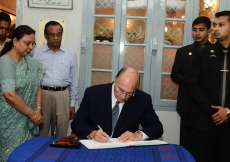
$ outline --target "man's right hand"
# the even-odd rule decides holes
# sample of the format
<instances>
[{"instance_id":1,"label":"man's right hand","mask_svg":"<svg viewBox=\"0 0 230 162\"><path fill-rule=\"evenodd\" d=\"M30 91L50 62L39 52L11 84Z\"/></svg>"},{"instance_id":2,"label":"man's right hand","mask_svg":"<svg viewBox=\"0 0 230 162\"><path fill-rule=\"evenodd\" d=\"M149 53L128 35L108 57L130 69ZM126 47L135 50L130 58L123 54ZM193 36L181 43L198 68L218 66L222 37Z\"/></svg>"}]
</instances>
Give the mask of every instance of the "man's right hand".
<instances>
[{"instance_id":1,"label":"man's right hand","mask_svg":"<svg viewBox=\"0 0 230 162\"><path fill-rule=\"evenodd\" d=\"M218 110L215 114L211 116L212 119L215 124L217 125L221 124L225 122L226 123L228 122L227 109L225 107L221 106L214 106L212 105L211 107Z\"/></svg>"},{"instance_id":2,"label":"man's right hand","mask_svg":"<svg viewBox=\"0 0 230 162\"><path fill-rule=\"evenodd\" d=\"M108 142L110 138L110 136L106 134L106 133L99 129L100 130L95 130L90 133L89 136L89 137L98 142Z\"/></svg>"}]
</instances>

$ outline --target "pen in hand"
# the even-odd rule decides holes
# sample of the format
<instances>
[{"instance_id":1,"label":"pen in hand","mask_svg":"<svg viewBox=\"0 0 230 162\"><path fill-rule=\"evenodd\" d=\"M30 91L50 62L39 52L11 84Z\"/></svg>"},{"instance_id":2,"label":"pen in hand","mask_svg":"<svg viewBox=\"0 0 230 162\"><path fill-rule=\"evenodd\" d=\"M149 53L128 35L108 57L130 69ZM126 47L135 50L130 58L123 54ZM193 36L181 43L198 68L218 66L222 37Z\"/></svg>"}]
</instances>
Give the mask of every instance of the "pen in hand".
<instances>
[{"instance_id":1,"label":"pen in hand","mask_svg":"<svg viewBox=\"0 0 230 162\"><path fill-rule=\"evenodd\" d=\"M102 131L103 131L101 127L98 125L96 126ZM110 137L108 141L108 142L112 143L110 139Z\"/></svg>"},{"instance_id":2,"label":"pen in hand","mask_svg":"<svg viewBox=\"0 0 230 162\"><path fill-rule=\"evenodd\" d=\"M101 127L98 125L97 126L98 128L103 131Z\"/></svg>"}]
</instances>

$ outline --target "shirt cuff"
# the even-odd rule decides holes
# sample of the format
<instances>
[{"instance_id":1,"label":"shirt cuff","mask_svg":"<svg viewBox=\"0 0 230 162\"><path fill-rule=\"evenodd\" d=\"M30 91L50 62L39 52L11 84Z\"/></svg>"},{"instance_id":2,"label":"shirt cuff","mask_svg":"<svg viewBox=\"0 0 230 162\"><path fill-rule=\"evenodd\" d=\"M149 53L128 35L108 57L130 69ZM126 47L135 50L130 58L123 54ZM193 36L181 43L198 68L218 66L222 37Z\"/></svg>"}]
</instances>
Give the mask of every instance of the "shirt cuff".
<instances>
[{"instance_id":1,"label":"shirt cuff","mask_svg":"<svg viewBox=\"0 0 230 162\"><path fill-rule=\"evenodd\" d=\"M140 131L136 131L135 133L141 133L143 137L142 136L142 141L148 139L149 138L144 132Z\"/></svg>"},{"instance_id":2,"label":"shirt cuff","mask_svg":"<svg viewBox=\"0 0 230 162\"><path fill-rule=\"evenodd\" d=\"M71 100L70 102L70 106L73 107L77 106L76 105L76 101L75 100Z\"/></svg>"}]
</instances>

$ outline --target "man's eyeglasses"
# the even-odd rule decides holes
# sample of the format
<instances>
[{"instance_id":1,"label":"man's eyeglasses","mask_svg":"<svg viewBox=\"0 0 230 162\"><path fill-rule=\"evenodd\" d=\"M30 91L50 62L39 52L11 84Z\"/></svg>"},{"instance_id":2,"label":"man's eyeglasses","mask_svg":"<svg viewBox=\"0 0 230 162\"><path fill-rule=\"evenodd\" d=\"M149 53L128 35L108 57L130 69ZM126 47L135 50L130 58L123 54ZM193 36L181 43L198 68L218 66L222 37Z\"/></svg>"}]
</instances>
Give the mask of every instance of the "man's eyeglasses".
<instances>
[{"instance_id":1,"label":"man's eyeglasses","mask_svg":"<svg viewBox=\"0 0 230 162\"><path fill-rule=\"evenodd\" d=\"M116 92L121 95L121 94L124 95L125 93L125 96L132 97L135 95L135 92L126 92L118 86L117 87L117 88Z\"/></svg>"},{"instance_id":2,"label":"man's eyeglasses","mask_svg":"<svg viewBox=\"0 0 230 162\"><path fill-rule=\"evenodd\" d=\"M62 37L62 33L56 33L58 34L50 33L47 35L53 39L56 38L54 37L61 38Z\"/></svg>"},{"instance_id":3,"label":"man's eyeglasses","mask_svg":"<svg viewBox=\"0 0 230 162\"><path fill-rule=\"evenodd\" d=\"M10 29L11 28L7 27L0 26L0 30L6 29L5 30L5 31L9 31Z\"/></svg>"}]
</instances>

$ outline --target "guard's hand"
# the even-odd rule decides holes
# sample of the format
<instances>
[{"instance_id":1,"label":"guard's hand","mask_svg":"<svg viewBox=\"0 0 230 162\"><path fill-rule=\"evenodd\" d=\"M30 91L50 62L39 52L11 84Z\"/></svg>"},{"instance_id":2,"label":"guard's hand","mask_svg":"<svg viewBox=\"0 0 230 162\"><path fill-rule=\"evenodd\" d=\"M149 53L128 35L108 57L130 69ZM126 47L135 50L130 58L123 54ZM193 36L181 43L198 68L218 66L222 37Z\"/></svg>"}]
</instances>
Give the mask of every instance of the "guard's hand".
<instances>
[{"instance_id":1,"label":"guard's hand","mask_svg":"<svg viewBox=\"0 0 230 162\"><path fill-rule=\"evenodd\" d=\"M70 106L69 109L69 120L73 119L75 115L75 108Z\"/></svg>"},{"instance_id":2,"label":"guard's hand","mask_svg":"<svg viewBox=\"0 0 230 162\"><path fill-rule=\"evenodd\" d=\"M224 122L228 123L226 122L228 122L227 109L225 107L221 106L210 106L213 108L218 110L215 114L211 116L211 117L213 121L216 125L222 124Z\"/></svg>"},{"instance_id":3,"label":"guard's hand","mask_svg":"<svg viewBox=\"0 0 230 162\"><path fill-rule=\"evenodd\" d=\"M100 129L99 130L95 131L97 130L91 132L89 136L91 136L89 137L96 141L99 142L108 142L110 140L110 136L108 135Z\"/></svg>"},{"instance_id":4,"label":"guard's hand","mask_svg":"<svg viewBox=\"0 0 230 162\"><path fill-rule=\"evenodd\" d=\"M143 135L139 133L135 133L128 131L127 131L124 133L118 138L118 142L127 142L125 143L132 141L138 141L142 140L143 136Z\"/></svg>"}]
</instances>

